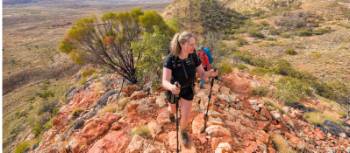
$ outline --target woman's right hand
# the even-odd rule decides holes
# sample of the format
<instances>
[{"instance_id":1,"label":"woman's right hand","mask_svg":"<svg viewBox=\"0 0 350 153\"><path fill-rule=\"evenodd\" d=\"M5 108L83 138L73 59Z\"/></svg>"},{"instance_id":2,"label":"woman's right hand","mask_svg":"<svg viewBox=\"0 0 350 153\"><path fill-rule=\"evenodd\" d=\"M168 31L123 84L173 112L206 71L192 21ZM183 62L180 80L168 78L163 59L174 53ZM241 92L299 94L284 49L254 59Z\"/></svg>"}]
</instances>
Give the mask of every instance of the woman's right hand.
<instances>
[{"instance_id":1,"label":"woman's right hand","mask_svg":"<svg viewBox=\"0 0 350 153\"><path fill-rule=\"evenodd\" d=\"M172 94L177 95L179 95L180 91L180 85L176 86L176 84L172 84L172 86L170 90L172 93Z\"/></svg>"}]
</instances>

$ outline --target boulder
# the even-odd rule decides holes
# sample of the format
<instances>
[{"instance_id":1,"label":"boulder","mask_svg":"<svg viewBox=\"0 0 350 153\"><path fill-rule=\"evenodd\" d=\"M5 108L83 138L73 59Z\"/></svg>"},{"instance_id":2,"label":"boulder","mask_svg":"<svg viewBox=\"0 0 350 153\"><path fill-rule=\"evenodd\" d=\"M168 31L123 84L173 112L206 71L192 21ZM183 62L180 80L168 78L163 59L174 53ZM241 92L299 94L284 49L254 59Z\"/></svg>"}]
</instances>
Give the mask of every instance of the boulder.
<instances>
[{"instance_id":1,"label":"boulder","mask_svg":"<svg viewBox=\"0 0 350 153\"><path fill-rule=\"evenodd\" d=\"M229 130L221 126L217 125L210 125L212 126L207 127L205 131L209 134L208 135L215 137L231 136L231 134Z\"/></svg>"},{"instance_id":2,"label":"boulder","mask_svg":"<svg viewBox=\"0 0 350 153\"><path fill-rule=\"evenodd\" d=\"M215 150L215 153L228 153L232 152L232 149L230 144L226 142L222 142L224 143L220 143Z\"/></svg>"}]
</instances>

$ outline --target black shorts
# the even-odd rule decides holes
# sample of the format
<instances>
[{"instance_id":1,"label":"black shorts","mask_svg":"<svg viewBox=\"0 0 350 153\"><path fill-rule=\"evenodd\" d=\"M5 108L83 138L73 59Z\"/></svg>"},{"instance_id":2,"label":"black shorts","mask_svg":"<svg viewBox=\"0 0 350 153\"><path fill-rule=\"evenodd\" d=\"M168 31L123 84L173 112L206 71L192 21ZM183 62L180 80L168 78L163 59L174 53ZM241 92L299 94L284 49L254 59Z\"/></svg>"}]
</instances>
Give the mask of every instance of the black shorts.
<instances>
[{"instance_id":1,"label":"black shorts","mask_svg":"<svg viewBox=\"0 0 350 153\"><path fill-rule=\"evenodd\" d=\"M179 96L180 95L179 97L189 101L193 100L194 96L194 92L192 88L190 87L185 88L181 89ZM176 103L172 101L172 95L171 91L166 91L166 95L168 102L172 103L170 104L174 104Z\"/></svg>"}]
</instances>

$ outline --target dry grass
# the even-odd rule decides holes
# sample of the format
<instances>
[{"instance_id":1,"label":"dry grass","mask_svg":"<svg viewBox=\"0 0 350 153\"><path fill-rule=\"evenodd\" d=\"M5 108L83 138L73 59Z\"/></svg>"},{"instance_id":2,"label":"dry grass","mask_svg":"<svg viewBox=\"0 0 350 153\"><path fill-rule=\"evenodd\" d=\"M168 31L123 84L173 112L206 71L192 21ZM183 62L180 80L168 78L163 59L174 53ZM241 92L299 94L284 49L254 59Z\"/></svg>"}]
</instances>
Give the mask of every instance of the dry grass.
<instances>
[{"instance_id":1,"label":"dry grass","mask_svg":"<svg viewBox=\"0 0 350 153\"><path fill-rule=\"evenodd\" d=\"M3 129L4 152L9 152L9 150L14 150L11 148L11 144L16 144L20 140L29 135L31 130L31 122L35 121L35 118L38 118L38 110L41 106L47 102L52 102L58 100L61 104L64 100L63 96L70 86L69 78L63 78L60 80L50 80L48 85L48 82L41 82L34 84L24 86L14 91L7 94L3 97L4 101L3 106L3 120L4 124ZM53 93L53 96L44 96L41 98L38 93L43 93L48 92Z\"/></svg>"},{"instance_id":2,"label":"dry grass","mask_svg":"<svg viewBox=\"0 0 350 153\"><path fill-rule=\"evenodd\" d=\"M284 137L279 134L274 134L270 137L272 137L272 141L277 151L283 153L296 153L289 145L287 140L283 138Z\"/></svg>"},{"instance_id":3,"label":"dry grass","mask_svg":"<svg viewBox=\"0 0 350 153\"><path fill-rule=\"evenodd\" d=\"M10 152L14 150L13 146L30 134L30 129L29 118L35 118L36 113L34 108L38 107L40 99L35 96L37 92L41 93L42 87L42 80L47 80L52 79L48 89L54 93L54 97L50 96L48 101L56 99L66 91L69 86L67 76L72 76L78 69L73 70L72 73L67 73L67 69L59 70L69 61L68 58L60 54L57 49L58 42L63 38L66 31L75 20L84 16L97 15L107 11L121 11L128 10L137 6L133 5L122 6L108 5L86 5L82 8L81 5L69 5L63 4L38 5L40 4L30 5L4 5L3 9L4 13L3 15L4 27L3 36L4 40L3 44L4 48L3 53L3 67L4 87L6 85L8 92L4 97L3 109L4 131L3 146L4 152ZM162 10L166 4L137 5L149 9ZM91 71L85 74L87 75L91 74ZM72 65L67 66L72 68ZM61 74L67 74L62 76Z\"/></svg>"},{"instance_id":4,"label":"dry grass","mask_svg":"<svg viewBox=\"0 0 350 153\"><path fill-rule=\"evenodd\" d=\"M147 125L142 125L137 127L136 127L131 130L131 134L132 136L137 135L141 136L145 138L147 138L151 137L151 134L149 129Z\"/></svg>"},{"instance_id":5,"label":"dry grass","mask_svg":"<svg viewBox=\"0 0 350 153\"><path fill-rule=\"evenodd\" d=\"M120 106L116 103L111 103L101 109L100 111L99 109L99 115L101 115L107 113L107 112L114 113L118 110L118 106Z\"/></svg>"}]
</instances>

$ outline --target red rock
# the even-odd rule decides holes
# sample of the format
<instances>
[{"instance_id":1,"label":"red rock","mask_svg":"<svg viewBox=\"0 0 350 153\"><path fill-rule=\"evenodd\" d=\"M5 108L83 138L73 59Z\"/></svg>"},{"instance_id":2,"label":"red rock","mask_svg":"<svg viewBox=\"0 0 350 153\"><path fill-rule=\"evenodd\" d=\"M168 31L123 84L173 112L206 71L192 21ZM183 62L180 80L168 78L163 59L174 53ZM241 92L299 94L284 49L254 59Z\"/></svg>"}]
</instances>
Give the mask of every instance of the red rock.
<instances>
[{"instance_id":1,"label":"red rock","mask_svg":"<svg viewBox=\"0 0 350 153\"><path fill-rule=\"evenodd\" d=\"M206 135L204 133L202 134L194 134L193 136L198 139L201 143L201 144L205 144L207 141Z\"/></svg>"},{"instance_id":2,"label":"red rock","mask_svg":"<svg viewBox=\"0 0 350 153\"><path fill-rule=\"evenodd\" d=\"M69 114L66 112L59 112L57 116L53 118L53 127L58 130L63 130L64 127L68 124L69 120Z\"/></svg>"},{"instance_id":3,"label":"red rock","mask_svg":"<svg viewBox=\"0 0 350 153\"><path fill-rule=\"evenodd\" d=\"M350 119L346 121L345 120L345 125L346 123L349 127L350 125Z\"/></svg>"},{"instance_id":4,"label":"red rock","mask_svg":"<svg viewBox=\"0 0 350 153\"><path fill-rule=\"evenodd\" d=\"M100 93L94 91L86 90L88 91L84 91L77 93L79 94L74 95L73 99L72 100L69 104L69 111L71 111L77 108L84 110L88 108L94 104L100 96Z\"/></svg>"},{"instance_id":5,"label":"red rock","mask_svg":"<svg viewBox=\"0 0 350 153\"><path fill-rule=\"evenodd\" d=\"M168 134L166 133L162 133L158 135L157 134L156 140L162 142L166 142L167 140Z\"/></svg>"},{"instance_id":6,"label":"red rock","mask_svg":"<svg viewBox=\"0 0 350 153\"><path fill-rule=\"evenodd\" d=\"M125 131L119 130L121 131L112 131L96 142L88 151L88 153L119 153L124 152L130 141L130 137L129 134L124 132Z\"/></svg>"},{"instance_id":7,"label":"red rock","mask_svg":"<svg viewBox=\"0 0 350 153\"><path fill-rule=\"evenodd\" d=\"M325 139L325 135L323 131L322 131L318 128L316 128L314 132L316 138L320 140L324 140Z\"/></svg>"},{"instance_id":8,"label":"red rock","mask_svg":"<svg viewBox=\"0 0 350 153\"><path fill-rule=\"evenodd\" d=\"M216 148L217 147L219 143L223 141L223 138L219 137L221 138L214 137L210 140L211 144L210 142L211 146L211 148Z\"/></svg>"},{"instance_id":9,"label":"red rock","mask_svg":"<svg viewBox=\"0 0 350 153\"><path fill-rule=\"evenodd\" d=\"M116 130L116 131L121 129L125 126L123 125L119 122L116 122L112 124L111 129L112 130Z\"/></svg>"},{"instance_id":10,"label":"red rock","mask_svg":"<svg viewBox=\"0 0 350 153\"><path fill-rule=\"evenodd\" d=\"M267 150L268 150L268 153L276 153L276 150L271 146L269 146Z\"/></svg>"},{"instance_id":11,"label":"red rock","mask_svg":"<svg viewBox=\"0 0 350 153\"><path fill-rule=\"evenodd\" d=\"M147 125L147 126L150 131L152 138L155 138L162 130L162 126L158 124L155 120L150 121Z\"/></svg>"},{"instance_id":12,"label":"red rock","mask_svg":"<svg viewBox=\"0 0 350 153\"><path fill-rule=\"evenodd\" d=\"M212 126L207 127L205 131L211 136L216 137L232 136L231 135L231 134L229 130L221 126L216 125L212 125Z\"/></svg>"},{"instance_id":13,"label":"red rock","mask_svg":"<svg viewBox=\"0 0 350 153\"><path fill-rule=\"evenodd\" d=\"M225 121L226 126L230 128L231 132L236 134L239 133L240 129L241 126L239 122Z\"/></svg>"},{"instance_id":14,"label":"red rock","mask_svg":"<svg viewBox=\"0 0 350 153\"><path fill-rule=\"evenodd\" d=\"M202 130L204 127L204 115L205 114L201 113L197 115L194 119L192 123L192 133L195 134L200 134Z\"/></svg>"},{"instance_id":15,"label":"red rock","mask_svg":"<svg viewBox=\"0 0 350 153\"><path fill-rule=\"evenodd\" d=\"M260 111L260 114L266 118L268 120L272 120L272 116L270 112L264 107L262 107Z\"/></svg>"},{"instance_id":16,"label":"red rock","mask_svg":"<svg viewBox=\"0 0 350 153\"><path fill-rule=\"evenodd\" d=\"M256 152L258 150L258 146L256 142L252 141L245 141L244 144L245 147L244 152L251 153Z\"/></svg>"},{"instance_id":17,"label":"red rock","mask_svg":"<svg viewBox=\"0 0 350 153\"><path fill-rule=\"evenodd\" d=\"M238 132L240 133L236 133L245 140L248 141L255 141L257 137L256 138L255 131L249 130L251 129L243 128L242 127L241 131Z\"/></svg>"},{"instance_id":18,"label":"red rock","mask_svg":"<svg viewBox=\"0 0 350 153\"><path fill-rule=\"evenodd\" d=\"M104 122L100 122L96 120L94 120L90 122L86 124L86 125L83 129L80 135L82 137L86 138L88 143L92 142L94 140L99 136L105 132L109 129L108 125Z\"/></svg>"},{"instance_id":19,"label":"red rock","mask_svg":"<svg viewBox=\"0 0 350 153\"><path fill-rule=\"evenodd\" d=\"M172 132L168 133L168 143L171 150L176 150L177 145L176 132L177 131L170 131ZM180 135L179 138L180 139ZM180 142L180 140L178 141Z\"/></svg>"},{"instance_id":20,"label":"red rock","mask_svg":"<svg viewBox=\"0 0 350 153\"><path fill-rule=\"evenodd\" d=\"M224 75L226 76L222 77L223 83L233 91L237 93L245 94L249 94L251 91L251 89L250 80L244 77L243 76L236 73L232 73L228 75Z\"/></svg>"},{"instance_id":21,"label":"red rock","mask_svg":"<svg viewBox=\"0 0 350 153\"><path fill-rule=\"evenodd\" d=\"M130 115L134 115L137 114L137 110L138 104L134 103L130 103L132 104L128 104L126 109L128 114Z\"/></svg>"},{"instance_id":22,"label":"red rock","mask_svg":"<svg viewBox=\"0 0 350 153\"><path fill-rule=\"evenodd\" d=\"M290 133L286 132L285 135L289 142L295 145L301 144L301 140L296 136Z\"/></svg>"},{"instance_id":23,"label":"red rock","mask_svg":"<svg viewBox=\"0 0 350 153\"><path fill-rule=\"evenodd\" d=\"M72 149L79 152L82 150L86 149L86 146L90 145L91 143L99 137L107 132L110 128L113 122L115 122L118 118L119 117L111 113L106 113L101 117L92 119L87 122L82 130L74 135L73 138L74 146L73 144Z\"/></svg>"},{"instance_id":24,"label":"red rock","mask_svg":"<svg viewBox=\"0 0 350 153\"><path fill-rule=\"evenodd\" d=\"M130 97L132 100L135 100L144 98L148 96L149 95L145 92L141 91L137 91L133 93L132 94Z\"/></svg>"},{"instance_id":25,"label":"red rock","mask_svg":"<svg viewBox=\"0 0 350 153\"><path fill-rule=\"evenodd\" d=\"M136 85L129 85L127 86L122 90L125 94L128 98L133 92L134 92L140 88Z\"/></svg>"},{"instance_id":26,"label":"red rock","mask_svg":"<svg viewBox=\"0 0 350 153\"><path fill-rule=\"evenodd\" d=\"M266 129L267 127L268 129L269 122L267 121L257 121L257 129L262 130Z\"/></svg>"},{"instance_id":27,"label":"red rock","mask_svg":"<svg viewBox=\"0 0 350 153\"><path fill-rule=\"evenodd\" d=\"M259 144L267 144L269 139L269 134L262 130L258 130L258 132L257 130L255 134L256 136L256 140L258 143Z\"/></svg>"},{"instance_id":28,"label":"red rock","mask_svg":"<svg viewBox=\"0 0 350 153\"><path fill-rule=\"evenodd\" d=\"M163 108L165 109L160 110L159 115L158 113L157 120L158 124L162 125L168 123L170 123L169 114L169 110L168 112L167 108Z\"/></svg>"},{"instance_id":29,"label":"red rock","mask_svg":"<svg viewBox=\"0 0 350 153\"><path fill-rule=\"evenodd\" d=\"M226 142L222 143L220 143L215 150L215 153L228 153L232 152L232 148L230 144Z\"/></svg>"},{"instance_id":30,"label":"red rock","mask_svg":"<svg viewBox=\"0 0 350 153\"><path fill-rule=\"evenodd\" d=\"M294 126L294 124L292 120L289 116L285 115L283 115L283 119L285 123L286 123L293 128Z\"/></svg>"},{"instance_id":31,"label":"red rock","mask_svg":"<svg viewBox=\"0 0 350 153\"><path fill-rule=\"evenodd\" d=\"M144 144L146 140L142 137L138 135L137 135L133 136L133 137L127 148L125 152L128 153L137 153L142 152Z\"/></svg>"},{"instance_id":32,"label":"red rock","mask_svg":"<svg viewBox=\"0 0 350 153\"><path fill-rule=\"evenodd\" d=\"M239 122L244 126L251 128L252 128L256 127L252 121L250 120L244 119Z\"/></svg>"}]
</instances>

